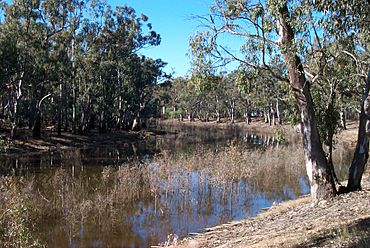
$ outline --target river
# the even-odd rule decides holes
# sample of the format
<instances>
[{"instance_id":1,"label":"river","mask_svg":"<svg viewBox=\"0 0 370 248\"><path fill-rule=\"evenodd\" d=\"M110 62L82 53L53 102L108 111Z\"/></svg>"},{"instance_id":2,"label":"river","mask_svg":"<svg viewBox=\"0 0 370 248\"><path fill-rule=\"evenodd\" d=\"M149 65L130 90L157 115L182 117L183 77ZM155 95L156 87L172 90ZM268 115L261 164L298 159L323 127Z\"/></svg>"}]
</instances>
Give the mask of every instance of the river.
<instances>
[{"instance_id":1,"label":"river","mask_svg":"<svg viewBox=\"0 0 370 248\"><path fill-rule=\"evenodd\" d=\"M199 131L193 130L172 130L169 135L152 137L145 141L117 145L76 149L4 158L0 158L1 174L23 179L20 184L24 189L24 197L31 196L27 201L32 213L30 218L34 220L33 235L48 247L146 247L167 241L169 236L181 238L193 233L201 232L204 228L254 216L264 209L280 202L296 198L310 192L304 166L288 166L284 165L264 167L269 169L253 170L249 176L237 176L238 172L229 173L239 158L235 158L240 153L233 151L234 147L242 148L244 156L274 152L286 146L272 137L248 133L235 129ZM343 148L338 150L335 163L339 164L339 175L345 174L351 152ZM223 160L225 172L216 172L214 168L222 168L205 165L215 157L219 161ZM226 155L217 158L218 151ZM192 161L192 165L185 165L185 161ZM239 168L240 173L247 171ZM289 157L289 151L283 156ZM283 157L282 161L290 160Z\"/></svg>"}]
</instances>

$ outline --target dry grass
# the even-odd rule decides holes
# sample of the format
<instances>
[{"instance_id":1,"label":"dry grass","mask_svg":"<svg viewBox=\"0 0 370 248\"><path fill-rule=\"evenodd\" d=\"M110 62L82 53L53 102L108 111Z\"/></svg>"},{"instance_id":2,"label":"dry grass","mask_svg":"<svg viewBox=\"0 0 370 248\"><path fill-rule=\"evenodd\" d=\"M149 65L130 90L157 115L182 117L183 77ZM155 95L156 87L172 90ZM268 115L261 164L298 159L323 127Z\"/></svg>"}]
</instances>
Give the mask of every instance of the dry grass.
<instances>
[{"instance_id":1,"label":"dry grass","mask_svg":"<svg viewBox=\"0 0 370 248\"><path fill-rule=\"evenodd\" d=\"M30 210L33 207L29 204L32 200L32 196L30 193L33 187L32 181L28 181L23 178L14 181L14 178L4 177L0 177L0 247L42 247L44 246L37 237L33 235L33 232L35 227L31 219Z\"/></svg>"},{"instance_id":2,"label":"dry grass","mask_svg":"<svg viewBox=\"0 0 370 248\"><path fill-rule=\"evenodd\" d=\"M173 156L168 154L164 154L158 160L164 171L170 169L185 170L190 171L194 170L200 173L208 176L212 183L217 184L225 184L238 181L244 179L255 181L257 189L266 185L273 187L272 182L281 183L289 183L290 178L296 180L299 176L304 174L303 157L303 150L292 146L268 147L264 150L258 149L252 150L236 145L230 145L224 149L215 151L213 150L200 148L191 155L180 155Z\"/></svg>"},{"instance_id":3,"label":"dry grass","mask_svg":"<svg viewBox=\"0 0 370 248\"><path fill-rule=\"evenodd\" d=\"M42 246L38 237L33 235L46 219L59 219L63 221L60 225L66 224L78 232L80 223L91 218L101 225L113 225L122 215L122 211L127 211L134 202L141 201L145 199L153 199L155 192L151 189L157 186L151 186L149 169L145 167L133 167L128 165L117 168L107 167L87 180L81 176L75 176L69 171L63 168L58 169L51 175L45 175L36 182L34 178L0 177L0 194L2 215L0 215L0 247L35 247Z\"/></svg>"}]
</instances>

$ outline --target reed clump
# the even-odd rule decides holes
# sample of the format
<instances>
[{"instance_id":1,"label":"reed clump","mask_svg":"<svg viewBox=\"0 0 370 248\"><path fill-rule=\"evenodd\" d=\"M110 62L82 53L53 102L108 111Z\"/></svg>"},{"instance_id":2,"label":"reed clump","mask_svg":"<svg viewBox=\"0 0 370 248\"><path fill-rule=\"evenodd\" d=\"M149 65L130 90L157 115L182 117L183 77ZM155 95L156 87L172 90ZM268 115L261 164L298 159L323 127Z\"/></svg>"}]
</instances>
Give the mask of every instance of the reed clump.
<instances>
[{"instance_id":1,"label":"reed clump","mask_svg":"<svg viewBox=\"0 0 370 248\"><path fill-rule=\"evenodd\" d=\"M29 204L32 196L29 194L33 186L31 182L21 178L18 181L11 177L0 177L0 247L44 247L44 245L37 237L33 235L34 227L30 209L33 207Z\"/></svg>"},{"instance_id":2,"label":"reed clump","mask_svg":"<svg viewBox=\"0 0 370 248\"><path fill-rule=\"evenodd\" d=\"M172 156L168 154L164 154L159 163L166 166L164 167L181 170L195 170L200 173L208 175L212 183L221 184L231 182L235 182L242 179L253 179L257 177L269 182L279 179L287 180L282 176L282 172L289 172L292 178L299 174L304 173L304 164L303 149L291 146L268 147L264 149L245 149L245 147L237 145L231 145L221 150L199 149L190 155L186 155Z\"/></svg>"},{"instance_id":3,"label":"reed clump","mask_svg":"<svg viewBox=\"0 0 370 248\"><path fill-rule=\"evenodd\" d=\"M80 224L86 221L92 221L104 225L111 226L128 212L136 210L131 206L140 201L152 201L158 192L157 185L152 184L159 182L153 180L149 168L145 166L137 166L123 165L119 167L105 167L98 173L88 175L73 175L70 170L63 168L56 169L54 173L39 176L37 184L33 177L0 177L0 205L1 209L0 222L0 247L41 247L42 244L37 237L33 235L45 220L62 220L58 225L68 225L73 232L78 232Z\"/></svg>"}]
</instances>

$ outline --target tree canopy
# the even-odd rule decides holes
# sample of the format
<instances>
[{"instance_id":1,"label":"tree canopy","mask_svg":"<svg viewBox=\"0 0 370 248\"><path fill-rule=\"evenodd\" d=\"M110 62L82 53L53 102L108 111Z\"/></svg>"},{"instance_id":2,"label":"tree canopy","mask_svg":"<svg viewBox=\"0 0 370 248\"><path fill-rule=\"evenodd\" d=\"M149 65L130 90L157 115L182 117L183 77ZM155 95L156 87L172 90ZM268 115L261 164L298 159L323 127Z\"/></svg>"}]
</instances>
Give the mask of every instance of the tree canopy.
<instances>
[{"instance_id":1,"label":"tree canopy","mask_svg":"<svg viewBox=\"0 0 370 248\"><path fill-rule=\"evenodd\" d=\"M9 4L2 2L1 7L2 18L0 20L0 57L1 117L11 126L11 138L15 135L15 127L27 125L32 128L35 137L39 137L42 123L55 125L60 133L62 129L75 132L84 132L95 127L103 132L109 129L125 129L138 128L141 119L147 116L146 110L150 105L150 95L154 87L164 75L162 69L167 63L139 55L140 49L161 44L161 37L153 29L148 17L143 14L138 15L132 7L118 6L114 9L103 1L20 1L16 0Z\"/></svg>"}]
</instances>

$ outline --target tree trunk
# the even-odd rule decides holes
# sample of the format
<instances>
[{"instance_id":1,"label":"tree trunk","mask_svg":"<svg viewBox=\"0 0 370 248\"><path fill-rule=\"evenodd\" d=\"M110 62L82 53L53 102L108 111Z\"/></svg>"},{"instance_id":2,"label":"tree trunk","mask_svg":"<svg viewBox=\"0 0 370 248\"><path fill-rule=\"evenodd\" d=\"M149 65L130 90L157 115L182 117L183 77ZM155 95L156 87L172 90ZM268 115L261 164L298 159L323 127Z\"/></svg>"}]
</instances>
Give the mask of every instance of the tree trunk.
<instances>
[{"instance_id":1,"label":"tree trunk","mask_svg":"<svg viewBox=\"0 0 370 248\"><path fill-rule=\"evenodd\" d=\"M270 107L267 112L267 120L270 127L272 124L272 111L271 107Z\"/></svg>"},{"instance_id":2,"label":"tree trunk","mask_svg":"<svg viewBox=\"0 0 370 248\"><path fill-rule=\"evenodd\" d=\"M140 127L140 120L139 116L136 116L133 121L133 123L131 129L133 131L139 131Z\"/></svg>"},{"instance_id":3,"label":"tree trunk","mask_svg":"<svg viewBox=\"0 0 370 248\"><path fill-rule=\"evenodd\" d=\"M309 88L309 83L305 77L303 66L300 59L294 51L294 32L289 22L289 16L290 14L286 3L279 10L279 33L281 40L282 53L285 61L288 67L288 72L291 90L293 90L299 112L301 119L301 130L303 137L303 144L306 167L311 189L311 195L314 202L325 199L332 198L336 193L336 187L321 144L314 112L312 99Z\"/></svg>"},{"instance_id":4,"label":"tree trunk","mask_svg":"<svg viewBox=\"0 0 370 248\"><path fill-rule=\"evenodd\" d=\"M63 93L62 100L63 102L62 109L64 124L64 131L67 132L68 132L69 127L68 112L68 107L67 90L67 85L64 81L63 88Z\"/></svg>"},{"instance_id":5,"label":"tree trunk","mask_svg":"<svg viewBox=\"0 0 370 248\"><path fill-rule=\"evenodd\" d=\"M356 148L352 162L349 171L349 177L347 187L347 191L352 191L361 190L361 183L363 172L369 156L368 151L369 153L369 146L370 124L370 97L369 93L370 83L370 70L368 73L364 94L362 100L360 118L359 123L358 136Z\"/></svg>"},{"instance_id":6,"label":"tree trunk","mask_svg":"<svg viewBox=\"0 0 370 248\"><path fill-rule=\"evenodd\" d=\"M39 109L37 110L36 111L36 115L34 120L34 124L32 128L32 134L34 138L40 138L41 136L41 113Z\"/></svg>"},{"instance_id":7,"label":"tree trunk","mask_svg":"<svg viewBox=\"0 0 370 248\"><path fill-rule=\"evenodd\" d=\"M221 118L220 111L218 110L216 110L216 122L219 123L221 122Z\"/></svg>"},{"instance_id":8,"label":"tree trunk","mask_svg":"<svg viewBox=\"0 0 370 248\"><path fill-rule=\"evenodd\" d=\"M166 110L166 106L162 106L161 118L162 120L165 119Z\"/></svg>"},{"instance_id":9,"label":"tree trunk","mask_svg":"<svg viewBox=\"0 0 370 248\"><path fill-rule=\"evenodd\" d=\"M86 129L85 118L85 110L82 105L82 103L80 107L81 109L81 113L79 126L78 130L80 135L81 134L84 133Z\"/></svg>"},{"instance_id":10,"label":"tree trunk","mask_svg":"<svg viewBox=\"0 0 370 248\"><path fill-rule=\"evenodd\" d=\"M40 138L41 136L41 119L42 115L41 108L43 101L50 97L51 95L52 94L47 94L47 95L43 97L40 101L37 102L36 107L36 115L34 119L34 123L32 129L32 133L34 138Z\"/></svg>"},{"instance_id":11,"label":"tree trunk","mask_svg":"<svg viewBox=\"0 0 370 248\"><path fill-rule=\"evenodd\" d=\"M266 109L264 109L263 113L264 117L264 121L266 124L269 123L269 111Z\"/></svg>"},{"instance_id":12,"label":"tree trunk","mask_svg":"<svg viewBox=\"0 0 370 248\"><path fill-rule=\"evenodd\" d=\"M24 72L21 72L20 77L17 84L16 85L12 90L10 94L10 120L10 139L13 139L15 135L15 131L17 126L18 104L18 103L22 96L22 87Z\"/></svg>"},{"instance_id":13,"label":"tree trunk","mask_svg":"<svg viewBox=\"0 0 370 248\"><path fill-rule=\"evenodd\" d=\"M279 125L282 125L282 121L279 107L279 101L277 98L276 103L276 112L277 120Z\"/></svg>"},{"instance_id":14,"label":"tree trunk","mask_svg":"<svg viewBox=\"0 0 370 248\"><path fill-rule=\"evenodd\" d=\"M345 130L347 129L346 124L346 111L342 109L341 109L340 113L340 117L341 127Z\"/></svg>"},{"instance_id":15,"label":"tree trunk","mask_svg":"<svg viewBox=\"0 0 370 248\"><path fill-rule=\"evenodd\" d=\"M78 133L76 131L76 125L77 127L76 122L76 89L75 80L73 77L72 82L72 130L73 134L74 134Z\"/></svg>"},{"instance_id":16,"label":"tree trunk","mask_svg":"<svg viewBox=\"0 0 370 248\"><path fill-rule=\"evenodd\" d=\"M60 84L59 87L59 98L58 111L58 115L57 132L58 136L61 136L62 122L62 94L63 96L62 91L62 84Z\"/></svg>"},{"instance_id":17,"label":"tree trunk","mask_svg":"<svg viewBox=\"0 0 370 248\"><path fill-rule=\"evenodd\" d=\"M270 112L270 126L273 125L275 126L276 125L275 110L273 108L271 103Z\"/></svg>"}]
</instances>

